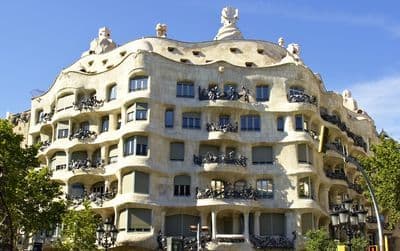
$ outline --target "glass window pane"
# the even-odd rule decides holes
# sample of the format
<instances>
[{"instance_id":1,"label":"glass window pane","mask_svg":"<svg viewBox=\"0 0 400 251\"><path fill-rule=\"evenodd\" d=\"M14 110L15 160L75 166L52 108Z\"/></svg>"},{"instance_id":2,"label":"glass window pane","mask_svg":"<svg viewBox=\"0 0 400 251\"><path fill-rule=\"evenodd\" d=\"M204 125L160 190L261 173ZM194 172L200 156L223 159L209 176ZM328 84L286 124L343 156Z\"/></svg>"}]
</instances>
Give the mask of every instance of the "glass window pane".
<instances>
[{"instance_id":1,"label":"glass window pane","mask_svg":"<svg viewBox=\"0 0 400 251\"><path fill-rule=\"evenodd\" d=\"M166 110L165 115L165 127L170 128L172 128L174 123L174 110Z\"/></svg>"},{"instance_id":2,"label":"glass window pane","mask_svg":"<svg viewBox=\"0 0 400 251\"><path fill-rule=\"evenodd\" d=\"M303 116L301 115L296 115L295 118L295 130L298 131L302 131L303 129Z\"/></svg>"}]
</instances>

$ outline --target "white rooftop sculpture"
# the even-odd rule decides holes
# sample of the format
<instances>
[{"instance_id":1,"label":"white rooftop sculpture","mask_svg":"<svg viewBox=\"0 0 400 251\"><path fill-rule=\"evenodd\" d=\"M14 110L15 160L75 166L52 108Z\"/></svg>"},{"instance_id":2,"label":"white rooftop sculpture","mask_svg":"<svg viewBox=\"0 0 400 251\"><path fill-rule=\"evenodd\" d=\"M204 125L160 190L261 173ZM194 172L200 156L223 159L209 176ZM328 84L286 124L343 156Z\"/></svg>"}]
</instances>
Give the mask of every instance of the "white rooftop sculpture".
<instances>
[{"instance_id":1,"label":"white rooftop sculpture","mask_svg":"<svg viewBox=\"0 0 400 251\"><path fill-rule=\"evenodd\" d=\"M358 111L358 106L356 101L352 96L351 92L349 90L345 90L342 92L343 102L343 106L352 111Z\"/></svg>"},{"instance_id":2,"label":"white rooftop sculpture","mask_svg":"<svg viewBox=\"0 0 400 251\"><path fill-rule=\"evenodd\" d=\"M89 50L83 53L82 56L84 56L92 54L101 54L112 50L116 48L117 47L116 45L111 38L111 31L106 27L101 27L99 30L98 34L98 38L96 38L91 41Z\"/></svg>"},{"instance_id":3,"label":"white rooftop sculpture","mask_svg":"<svg viewBox=\"0 0 400 251\"><path fill-rule=\"evenodd\" d=\"M156 26L156 33L157 37L166 38L167 36L167 25L165 24L158 23Z\"/></svg>"},{"instance_id":4,"label":"white rooftop sculpture","mask_svg":"<svg viewBox=\"0 0 400 251\"><path fill-rule=\"evenodd\" d=\"M224 7L221 13L221 22L223 25L219 30L217 34L214 39L215 40L222 40L239 39L243 39L243 36L239 29L236 27L236 23L239 18L239 10L232 7Z\"/></svg>"}]
</instances>

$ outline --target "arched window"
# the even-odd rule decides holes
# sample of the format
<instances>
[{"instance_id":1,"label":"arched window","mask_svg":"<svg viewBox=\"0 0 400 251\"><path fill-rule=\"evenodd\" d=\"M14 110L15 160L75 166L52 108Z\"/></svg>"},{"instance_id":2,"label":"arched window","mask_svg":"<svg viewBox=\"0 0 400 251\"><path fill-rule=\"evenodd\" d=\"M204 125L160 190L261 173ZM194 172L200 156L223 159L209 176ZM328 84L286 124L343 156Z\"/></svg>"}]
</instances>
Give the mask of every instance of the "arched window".
<instances>
[{"instance_id":1,"label":"arched window","mask_svg":"<svg viewBox=\"0 0 400 251\"><path fill-rule=\"evenodd\" d=\"M174 196L190 196L191 177L186 175L180 175L174 177Z\"/></svg>"},{"instance_id":2,"label":"arched window","mask_svg":"<svg viewBox=\"0 0 400 251\"><path fill-rule=\"evenodd\" d=\"M116 99L117 95L117 85L115 84L110 85L107 89L107 101L111 101Z\"/></svg>"}]
</instances>

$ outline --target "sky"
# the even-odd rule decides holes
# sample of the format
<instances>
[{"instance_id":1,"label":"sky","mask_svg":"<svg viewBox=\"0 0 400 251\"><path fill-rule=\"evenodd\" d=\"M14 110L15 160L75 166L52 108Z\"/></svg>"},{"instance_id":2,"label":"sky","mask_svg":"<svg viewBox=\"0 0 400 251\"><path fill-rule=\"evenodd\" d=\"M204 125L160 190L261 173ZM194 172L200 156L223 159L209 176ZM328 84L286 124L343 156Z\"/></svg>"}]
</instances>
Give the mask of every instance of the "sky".
<instances>
[{"instance_id":1,"label":"sky","mask_svg":"<svg viewBox=\"0 0 400 251\"><path fill-rule=\"evenodd\" d=\"M29 109L31 96L48 89L62 69L67 67L79 59L82 52L88 49L90 41L97 36L98 28L104 26L110 27L113 39L119 46L142 37L155 36L155 25L160 22L168 24L168 37L175 40L195 42L212 40L221 25L220 20L221 9L226 6L232 6L239 9L239 17L238 26L245 38L277 42L279 37L283 37L287 43L298 43L301 47L301 57L305 64L315 72L321 73L326 89L341 93L345 88L350 90L361 108L373 117L379 132L382 128L394 138L400 139L400 13L400 1L351 1L285 1L243 0L221 1L217 0L153 1L100 1L53 1L49 0L35 1L23 1L15 0L0 2L0 26L3 34L0 40L0 66L1 72L0 85L3 89L0 93L0 117L4 117L7 111L14 113Z\"/></svg>"}]
</instances>

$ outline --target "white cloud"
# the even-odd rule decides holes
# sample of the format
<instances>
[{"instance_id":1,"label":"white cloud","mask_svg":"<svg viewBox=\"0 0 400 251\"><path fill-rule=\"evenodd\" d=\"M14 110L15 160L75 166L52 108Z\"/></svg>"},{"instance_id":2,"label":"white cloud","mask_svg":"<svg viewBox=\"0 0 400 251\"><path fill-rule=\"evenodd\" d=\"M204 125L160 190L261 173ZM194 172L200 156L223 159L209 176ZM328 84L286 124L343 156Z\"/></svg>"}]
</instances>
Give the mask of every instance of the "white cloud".
<instances>
[{"instance_id":1,"label":"white cloud","mask_svg":"<svg viewBox=\"0 0 400 251\"><path fill-rule=\"evenodd\" d=\"M400 75L396 76L385 77L375 81L371 81L360 83L356 83L350 86L349 87L360 108L366 111L375 121L378 131L383 128L390 136L398 140L400 139Z\"/></svg>"}]
</instances>

